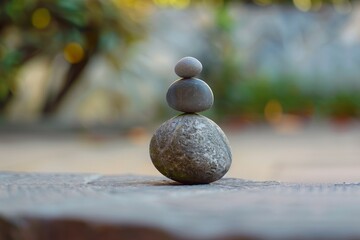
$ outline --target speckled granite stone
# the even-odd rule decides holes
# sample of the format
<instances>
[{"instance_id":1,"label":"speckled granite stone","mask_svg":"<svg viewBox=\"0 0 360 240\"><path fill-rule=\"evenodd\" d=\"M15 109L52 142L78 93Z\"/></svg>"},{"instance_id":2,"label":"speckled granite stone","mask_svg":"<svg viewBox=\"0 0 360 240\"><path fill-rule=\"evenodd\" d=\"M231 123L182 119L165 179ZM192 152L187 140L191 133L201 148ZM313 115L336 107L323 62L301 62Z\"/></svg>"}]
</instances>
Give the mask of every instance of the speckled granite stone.
<instances>
[{"instance_id":1,"label":"speckled granite stone","mask_svg":"<svg viewBox=\"0 0 360 240\"><path fill-rule=\"evenodd\" d=\"M211 120L201 115L195 114L183 114L169 120L162 124L152 137L150 144L150 156L155 167L165 176L175 181L186 184L203 184L212 182L217 180L224 176L230 167L232 159L230 147L227 138L221 129Z\"/></svg>"},{"instance_id":2,"label":"speckled granite stone","mask_svg":"<svg viewBox=\"0 0 360 240\"><path fill-rule=\"evenodd\" d=\"M203 81L194 77L189 79L181 79L174 82L169 88L166 95L166 99L169 106L174 109L178 111L189 113L201 112L209 109L212 107L214 100L213 93L210 87Z\"/></svg>"}]
</instances>

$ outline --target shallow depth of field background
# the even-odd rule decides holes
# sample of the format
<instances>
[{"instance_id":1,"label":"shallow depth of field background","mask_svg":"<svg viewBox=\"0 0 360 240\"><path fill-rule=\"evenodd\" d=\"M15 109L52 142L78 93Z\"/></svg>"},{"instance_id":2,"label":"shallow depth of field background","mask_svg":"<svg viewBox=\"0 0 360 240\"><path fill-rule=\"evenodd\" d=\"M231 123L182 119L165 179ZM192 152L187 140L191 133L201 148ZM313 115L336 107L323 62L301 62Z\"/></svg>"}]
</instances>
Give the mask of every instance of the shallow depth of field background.
<instances>
[{"instance_id":1,"label":"shallow depth of field background","mask_svg":"<svg viewBox=\"0 0 360 240\"><path fill-rule=\"evenodd\" d=\"M227 176L251 179L310 182L336 182L359 181L360 161L360 5L357 1L341 0L256 0L252 1L148 0L14 0L0 2L0 171L71 172L96 172L110 174L135 174L160 175L151 163L148 153L148 144L154 130L163 122L179 113L166 106L165 96L168 86L177 78L172 68L183 56L194 56L202 62L204 69L199 77L207 82L214 92L215 102L213 108L203 114L217 122L228 135L233 151L233 166Z\"/></svg>"}]
</instances>

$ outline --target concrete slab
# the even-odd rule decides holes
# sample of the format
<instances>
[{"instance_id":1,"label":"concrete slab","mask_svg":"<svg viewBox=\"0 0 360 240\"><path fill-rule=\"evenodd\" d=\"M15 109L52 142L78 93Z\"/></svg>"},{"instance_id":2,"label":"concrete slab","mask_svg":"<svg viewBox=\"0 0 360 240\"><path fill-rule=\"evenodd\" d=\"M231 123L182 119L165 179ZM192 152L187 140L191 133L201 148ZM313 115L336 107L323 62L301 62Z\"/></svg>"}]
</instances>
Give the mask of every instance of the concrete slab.
<instances>
[{"instance_id":1,"label":"concrete slab","mask_svg":"<svg viewBox=\"0 0 360 240\"><path fill-rule=\"evenodd\" d=\"M360 183L314 184L282 183L273 181L250 181L241 179L227 178L208 185L180 185L162 177L127 175L73 174L46 174L4 172L0 174L0 239L207 239L355 239L360 238Z\"/></svg>"}]
</instances>

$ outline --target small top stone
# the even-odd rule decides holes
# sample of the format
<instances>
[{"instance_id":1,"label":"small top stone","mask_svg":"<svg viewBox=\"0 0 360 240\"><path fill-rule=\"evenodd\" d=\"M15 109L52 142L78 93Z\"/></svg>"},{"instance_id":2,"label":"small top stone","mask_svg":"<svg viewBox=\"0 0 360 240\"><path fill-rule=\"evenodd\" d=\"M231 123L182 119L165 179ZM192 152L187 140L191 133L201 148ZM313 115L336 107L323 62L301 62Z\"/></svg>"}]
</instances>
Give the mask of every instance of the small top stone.
<instances>
[{"instance_id":1,"label":"small top stone","mask_svg":"<svg viewBox=\"0 0 360 240\"><path fill-rule=\"evenodd\" d=\"M179 77L186 78L190 78L194 77L199 74L202 70L202 65L200 61L193 57L185 57L181 59L180 59L176 65L175 68L175 72Z\"/></svg>"}]
</instances>

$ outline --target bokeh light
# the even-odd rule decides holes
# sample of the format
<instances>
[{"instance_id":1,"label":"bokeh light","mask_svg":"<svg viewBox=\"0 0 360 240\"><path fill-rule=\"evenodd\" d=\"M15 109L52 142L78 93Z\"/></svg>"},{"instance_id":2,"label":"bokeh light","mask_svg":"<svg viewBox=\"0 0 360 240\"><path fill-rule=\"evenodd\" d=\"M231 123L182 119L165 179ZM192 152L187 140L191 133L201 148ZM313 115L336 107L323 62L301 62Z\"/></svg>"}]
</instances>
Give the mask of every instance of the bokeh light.
<instances>
[{"instance_id":1,"label":"bokeh light","mask_svg":"<svg viewBox=\"0 0 360 240\"><path fill-rule=\"evenodd\" d=\"M190 4L190 0L153 0L153 2L157 5L161 7L172 7L180 9L183 9L189 6Z\"/></svg>"},{"instance_id":2,"label":"bokeh light","mask_svg":"<svg viewBox=\"0 0 360 240\"><path fill-rule=\"evenodd\" d=\"M83 47L79 44L75 42L71 42L66 45L64 49L64 57L66 60L67 61L72 64L78 63L83 60L84 56L84 51Z\"/></svg>"},{"instance_id":3,"label":"bokeh light","mask_svg":"<svg viewBox=\"0 0 360 240\"><path fill-rule=\"evenodd\" d=\"M295 7L296 7L300 10L305 12L310 10L312 5L312 4L311 0L293 0Z\"/></svg>"},{"instance_id":4,"label":"bokeh light","mask_svg":"<svg viewBox=\"0 0 360 240\"><path fill-rule=\"evenodd\" d=\"M275 100L271 100L267 102L264 109L264 116L267 121L272 124L280 122L282 118L283 113L283 109L282 106L279 101Z\"/></svg>"},{"instance_id":5,"label":"bokeh light","mask_svg":"<svg viewBox=\"0 0 360 240\"><path fill-rule=\"evenodd\" d=\"M32 24L35 28L39 29L43 29L47 27L50 24L51 20L51 15L48 9L44 8L39 8L35 10L32 15Z\"/></svg>"}]
</instances>

